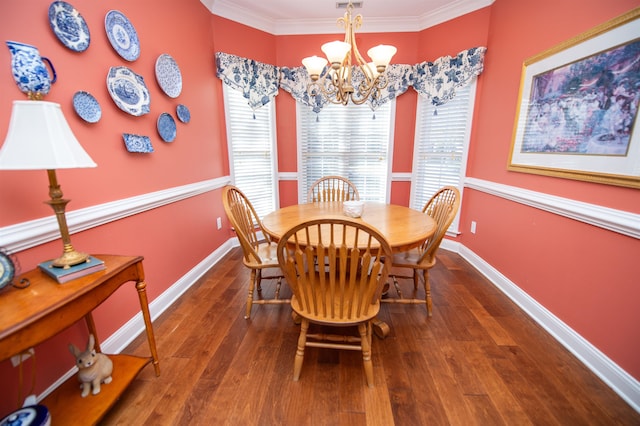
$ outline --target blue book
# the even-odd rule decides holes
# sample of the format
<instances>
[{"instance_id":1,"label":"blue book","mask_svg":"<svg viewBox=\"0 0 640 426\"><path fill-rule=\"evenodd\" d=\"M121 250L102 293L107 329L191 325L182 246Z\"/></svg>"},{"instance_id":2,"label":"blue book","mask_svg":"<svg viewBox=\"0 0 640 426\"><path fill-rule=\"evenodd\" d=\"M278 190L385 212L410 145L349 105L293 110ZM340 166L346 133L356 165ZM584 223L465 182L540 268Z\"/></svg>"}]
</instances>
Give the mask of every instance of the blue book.
<instances>
[{"instance_id":1,"label":"blue book","mask_svg":"<svg viewBox=\"0 0 640 426\"><path fill-rule=\"evenodd\" d=\"M82 263L65 268L52 266L53 260L40 263L39 266L42 270L53 278L59 283L65 283L71 280L102 270L106 269L104 262L92 256L90 256L87 261Z\"/></svg>"}]
</instances>

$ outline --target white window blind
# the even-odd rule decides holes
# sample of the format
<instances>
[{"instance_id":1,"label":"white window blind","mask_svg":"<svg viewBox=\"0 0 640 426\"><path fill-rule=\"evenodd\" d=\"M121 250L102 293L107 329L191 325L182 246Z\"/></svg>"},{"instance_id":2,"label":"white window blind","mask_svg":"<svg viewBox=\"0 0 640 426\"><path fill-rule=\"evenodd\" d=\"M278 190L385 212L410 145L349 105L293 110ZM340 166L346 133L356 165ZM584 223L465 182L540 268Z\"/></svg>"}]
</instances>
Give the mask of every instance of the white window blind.
<instances>
[{"instance_id":1,"label":"white window blind","mask_svg":"<svg viewBox=\"0 0 640 426\"><path fill-rule=\"evenodd\" d=\"M273 101L254 111L248 105L241 92L223 84L223 88L231 175L233 183L245 193L261 218L276 209L277 203L276 153L275 134L275 107Z\"/></svg>"},{"instance_id":2,"label":"white window blind","mask_svg":"<svg viewBox=\"0 0 640 426\"><path fill-rule=\"evenodd\" d=\"M395 101L385 103L374 112L366 105L326 105L318 115L299 103L297 109L298 153L298 191L300 203L307 202L307 193L312 183L323 176L338 175L346 178L356 185L361 200L387 202L391 159Z\"/></svg>"},{"instance_id":3,"label":"white window blind","mask_svg":"<svg viewBox=\"0 0 640 426\"><path fill-rule=\"evenodd\" d=\"M476 84L475 80L470 84L457 90L456 95L452 100L438 107L433 106L429 100L422 96L418 96L418 102L413 162L412 186L410 201L410 206L415 209L421 210L435 192L447 185L456 186L462 194L463 181L465 174L475 95ZM449 229L457 233L459 220L457 216Z\"/></svg>"}]
</instances>

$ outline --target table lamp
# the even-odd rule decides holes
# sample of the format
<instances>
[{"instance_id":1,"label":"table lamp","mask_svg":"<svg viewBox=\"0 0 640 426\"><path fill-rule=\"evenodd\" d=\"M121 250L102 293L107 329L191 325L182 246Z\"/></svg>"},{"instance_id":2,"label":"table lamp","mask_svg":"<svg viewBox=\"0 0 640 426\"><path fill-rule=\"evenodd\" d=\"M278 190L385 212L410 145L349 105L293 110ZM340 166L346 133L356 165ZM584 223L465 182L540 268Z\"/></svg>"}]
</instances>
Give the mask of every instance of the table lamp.
<instances>
[{"instance_id":1,"label":"table lamp","mask_svg":"<svg viewBox=\"0 0 640 426\"><path fill-rule=\"evenodd\" d=\"M0 149L0 170L47 170L49 181L49 195L51 199L46 201L54 210L58 223L63 244L63 254L52 262L53 267L66 268L87 261L89 255L75 251L71 243L65 213L66 204L70 201L62 198L63 194L57 181L56 169L96 167L97 165L84 150L72 132L63 114L59 104L45 101L29 100L25 101L14 101L8 131L3 145Z\"/></svg>"}]
</instances>

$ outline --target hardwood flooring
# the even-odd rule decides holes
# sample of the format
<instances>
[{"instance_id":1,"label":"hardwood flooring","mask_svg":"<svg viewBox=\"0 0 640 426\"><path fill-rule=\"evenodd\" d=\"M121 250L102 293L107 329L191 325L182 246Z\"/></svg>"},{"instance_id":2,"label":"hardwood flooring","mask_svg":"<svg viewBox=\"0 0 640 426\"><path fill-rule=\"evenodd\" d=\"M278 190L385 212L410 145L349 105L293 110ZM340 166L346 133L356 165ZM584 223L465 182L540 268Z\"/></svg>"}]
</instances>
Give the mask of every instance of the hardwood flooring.
<instances>
[{"instance_id":1,"label":"hardwood flooring","mask_svg":"<svg viewBox=\"0 0 640 426\"><path fill-rule=\"evenodd\" d=\"M234 249L194 285L154 323L162 375L156 378L151 367L146 367L101 424L199 425L611 425L640 425L640 414L635 411L457 254L441 250L431 275L434 307L433 317L428 319L424 305L383 304L380 317L392 328L386 340L374 337L372 348L375 388L366 387L360 352L307 348L300 381L292 382L294 356L299 327L292 322L288 305L254 305L251 320L243 319L249 271L242 266L240 249ZM124 352L148 356L144 336L139 336ZM264 293L273 291L272 282L263 282Z\"/></svg>"}]
</instances>

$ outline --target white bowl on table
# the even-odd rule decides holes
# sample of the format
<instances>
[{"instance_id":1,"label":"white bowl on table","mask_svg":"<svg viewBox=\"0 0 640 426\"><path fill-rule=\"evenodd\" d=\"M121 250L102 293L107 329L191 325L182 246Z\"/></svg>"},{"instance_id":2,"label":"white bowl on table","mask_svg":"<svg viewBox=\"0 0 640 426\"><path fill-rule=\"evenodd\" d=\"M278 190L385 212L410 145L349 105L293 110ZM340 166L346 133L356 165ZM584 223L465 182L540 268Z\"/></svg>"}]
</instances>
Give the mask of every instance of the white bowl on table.
<instances>
[{"instance_id":1,"label":"white bowl on table","mask_svg":"<svg viewBox=\"0 0 640 426\"><path fill-rule=\"evenodd\" d=\"M343 202L343 211L345 215L354 218L358 218L362 216L364 208L364 201L356 200L349 200Z\"/></svg>"}]
</instances>

